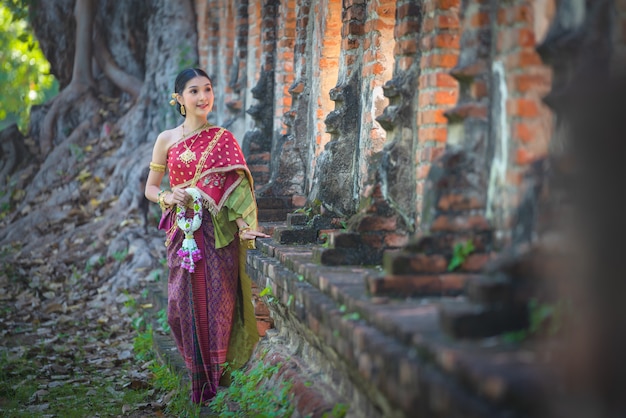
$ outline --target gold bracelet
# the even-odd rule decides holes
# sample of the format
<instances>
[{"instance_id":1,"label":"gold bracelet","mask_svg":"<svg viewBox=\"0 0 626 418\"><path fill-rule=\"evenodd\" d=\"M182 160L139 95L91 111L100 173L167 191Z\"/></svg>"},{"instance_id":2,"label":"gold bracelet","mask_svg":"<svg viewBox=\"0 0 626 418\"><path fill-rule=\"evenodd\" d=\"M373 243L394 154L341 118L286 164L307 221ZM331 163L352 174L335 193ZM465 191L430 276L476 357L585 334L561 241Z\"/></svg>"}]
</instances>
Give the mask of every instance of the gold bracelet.
<instances>
[{"instance_id":1,"label":"gold bracelet","mask_svg":"<svg viewBox=\"0 0 626 418\"><path fill-rule=\"evenodd\" d=\"M149 166L150 170L157 172L164 173L165 171L166 166L165 165L152 162L150 162Z\"/></svg>"},{"instance_id":2,"label":"gold bracelet","mask_svg":"<svg viewBox=\"0 0 626 418\"><path fill-rule=\"evenodd\" d=\"M252 229L248 226L249 227L240 228L239 231L239 237L240 241L247 241L250 239L245 239L241 236Z\"/></svg>"},{"instance_id":3,"label":"gold bracelet","mask_svg":"<svg viewBox=\"0 0 626 418\"><path fill-rule=\"evenodd\" d=\"M166 193L171 193L168 191L164 190L160 190L158 194L158 198L157 198L159 206L161 207L162 211L165 211L168 207L168 206L165 201Z\"/></svg>"}]
</instances>

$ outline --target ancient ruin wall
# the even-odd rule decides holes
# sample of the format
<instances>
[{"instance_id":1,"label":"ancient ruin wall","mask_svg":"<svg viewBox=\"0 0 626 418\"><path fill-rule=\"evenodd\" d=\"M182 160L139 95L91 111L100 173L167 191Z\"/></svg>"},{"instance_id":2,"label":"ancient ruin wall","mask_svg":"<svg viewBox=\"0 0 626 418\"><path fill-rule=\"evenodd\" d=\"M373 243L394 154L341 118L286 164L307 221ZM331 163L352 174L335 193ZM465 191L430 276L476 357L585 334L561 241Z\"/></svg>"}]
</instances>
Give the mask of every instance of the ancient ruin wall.
<instances>
[{"instance_id":1,"label":"ancient ruin wall","mask_svg":"<svg viewBox=\"0 0 626 418\"><path fill-rule=\"evenodd\" d=\"M196 1L201 62L215 78L218 98L214 118L234 130L250 157L260 196L299 196L298 202L319 200L327 210L349 220L370 197L375 186L404 221L399 225L409 233L429 233L436 217L461 208L481 217L495 232L497 248L507 244L513 235L515 209L519 203L523 176L531 163L548 154L553 127L552 113L541 101L549 89L551 73L534 50L546 32L555 4L554 0L474 1L447 0L339 1L231 1ZM449 149L464 149L472 154L473 186L441 203L427 180L432 166ZM464 201L466 206L450 204L455 199Z\"/></svg>"}]
</instances>

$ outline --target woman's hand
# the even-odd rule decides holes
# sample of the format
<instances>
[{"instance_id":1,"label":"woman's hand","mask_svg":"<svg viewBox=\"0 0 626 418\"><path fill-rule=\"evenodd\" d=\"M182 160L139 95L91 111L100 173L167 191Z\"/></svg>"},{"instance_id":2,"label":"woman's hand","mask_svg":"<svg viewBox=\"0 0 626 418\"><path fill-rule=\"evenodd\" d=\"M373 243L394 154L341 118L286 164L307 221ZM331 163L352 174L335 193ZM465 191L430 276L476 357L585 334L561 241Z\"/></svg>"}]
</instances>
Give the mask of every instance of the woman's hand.
<instances>
[{"instance_id":1,"label":"woman's hand","mask_svg":"<svg viewBox=\"0 0 626 418\"><path fill-rule=\"evenodd\" d=\"M175 187L165 198L165 203L169 206L180 205L184 206L188 206L193 200L192 196L190 195L182 188Z\"/></svg>"},{"instance_id":2,"label":"woman's hand","mask_svg":"<svg viewBox=\"0 0 626 418\"><path fill-rule=\"evenodd\" d=\"M240 239L245 240L252 240L258 238L256 237L263 238L268 238L271 236L262 232L254 230L252 230L248 228L244 228L240 230L239 235Z\"/></svg>"}]
</instances>

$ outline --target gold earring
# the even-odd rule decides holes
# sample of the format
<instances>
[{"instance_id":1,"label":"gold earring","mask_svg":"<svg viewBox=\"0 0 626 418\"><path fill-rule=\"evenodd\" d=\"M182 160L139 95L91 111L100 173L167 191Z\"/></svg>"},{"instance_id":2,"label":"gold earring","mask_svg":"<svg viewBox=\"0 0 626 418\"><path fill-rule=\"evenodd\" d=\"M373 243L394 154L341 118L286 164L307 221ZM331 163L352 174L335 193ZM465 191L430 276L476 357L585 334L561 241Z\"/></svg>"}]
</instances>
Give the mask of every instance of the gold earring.
<instances>
[{"instance_id":1,"label":"gold earring","mask_svg":"<svg viewBox=\"0 0 626 418\"><path fill-rule=\"evenodd\" d=\"M181 104L180 109L180 111L181 115L185 116L186 115L186 111L185 106Z\"/></svg>"}]
</instances>

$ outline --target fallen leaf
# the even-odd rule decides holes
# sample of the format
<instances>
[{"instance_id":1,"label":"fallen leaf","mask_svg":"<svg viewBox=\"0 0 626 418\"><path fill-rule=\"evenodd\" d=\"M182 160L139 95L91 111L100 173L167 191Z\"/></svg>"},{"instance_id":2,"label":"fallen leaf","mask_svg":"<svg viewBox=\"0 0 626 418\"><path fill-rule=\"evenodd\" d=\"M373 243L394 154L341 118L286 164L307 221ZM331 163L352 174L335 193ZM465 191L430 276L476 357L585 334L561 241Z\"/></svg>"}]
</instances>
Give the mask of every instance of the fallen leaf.
<instances>
[{"instance_id":1,"label":"fallen leaf","mask_svg":"<svg viewBox=\"0 0 626 418\"><path fill-rule=\"evenodd\" d=\"M92 174L85 168L86 169L81 170L81 172L77 175L76 179L80 182L82 183L91 177Z\"/></svg>"}]
</instances>

